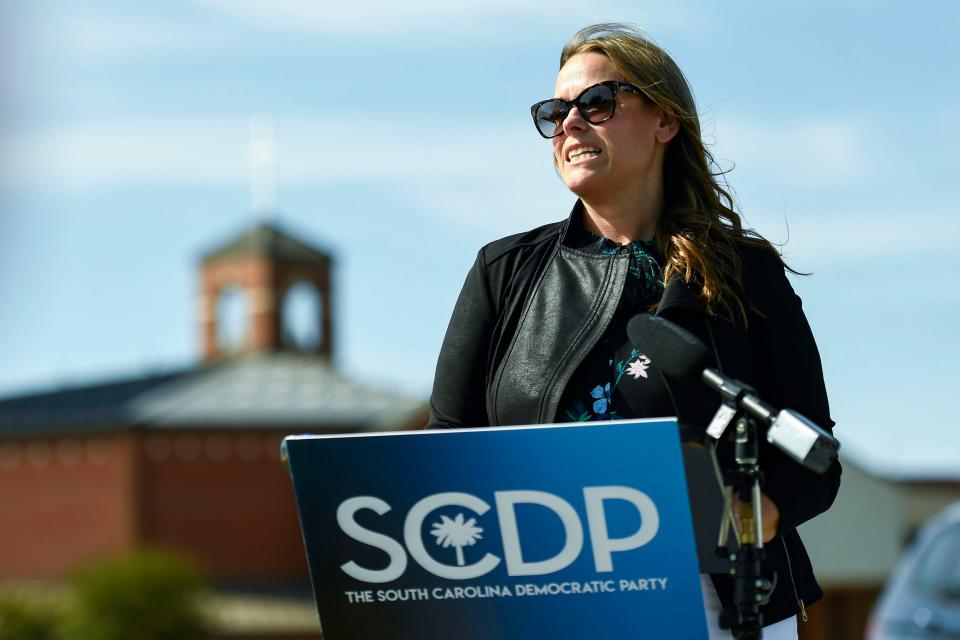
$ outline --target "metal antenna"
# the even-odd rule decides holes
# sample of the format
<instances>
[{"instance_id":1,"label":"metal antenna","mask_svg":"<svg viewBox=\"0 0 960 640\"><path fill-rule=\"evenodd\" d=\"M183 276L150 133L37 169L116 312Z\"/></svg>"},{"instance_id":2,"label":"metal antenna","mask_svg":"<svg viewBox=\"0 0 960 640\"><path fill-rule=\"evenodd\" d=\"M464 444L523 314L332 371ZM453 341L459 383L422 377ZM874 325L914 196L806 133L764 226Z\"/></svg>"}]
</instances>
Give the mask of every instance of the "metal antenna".
<instances>
[{"instance_id":1,"label":"metal antenna","mask_svg":"<svg viewBox=\"0 0 960 640\"><path fill-rule=\"evenodd\" d=\"M268 222L276 222L277 212L275 120L272 116L261 116L250 117L250 183L251 209L254 216Z\"/></svg>"}]
</instances>

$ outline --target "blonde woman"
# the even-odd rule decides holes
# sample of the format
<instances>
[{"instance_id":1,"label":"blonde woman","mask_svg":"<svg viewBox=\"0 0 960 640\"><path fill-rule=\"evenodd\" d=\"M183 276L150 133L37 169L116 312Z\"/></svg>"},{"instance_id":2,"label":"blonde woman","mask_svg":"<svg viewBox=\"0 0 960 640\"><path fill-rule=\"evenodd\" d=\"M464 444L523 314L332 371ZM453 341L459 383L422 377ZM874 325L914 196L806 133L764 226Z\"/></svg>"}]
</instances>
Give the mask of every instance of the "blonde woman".
<instances>
[{"instance_id":1,"label":"blonde woman","mask_svg":"<svg viewBox=\"0 0 960 640\"><path fill-rule=\"evenodd\" d=\"M720 399L707 389L665 378L625 333L628 319L650 310L699 336L714 351L717 368L756 387L761 396L775 406L794 408L828 429L832 427L818 352L800 303L785 276L785 266L774 246L743 226L730 197L712 170L712 158L702 142L696 108L685 77L669 55L639 31L621 24L599 24L580 30L563 49L553 97L534 104L531 110L538 134L550 141L556 171L577 200L568 219L490 243L480 249L456 305L439 358L431 403L430 427L465 427L602 420L677 415L686 424L707 425ZM779 581L764 611L764 638L796 638L796 617L806 618L805 607L823 596L795 527L830 507L840 483L839 463L822 476L804 469L769 445L760 452L765 479L761 513L769 564ZM731 637L715 626L718 607L733 605L731 578L716 574L702 579L712 638Z\"/></svg>"}]
</instances>

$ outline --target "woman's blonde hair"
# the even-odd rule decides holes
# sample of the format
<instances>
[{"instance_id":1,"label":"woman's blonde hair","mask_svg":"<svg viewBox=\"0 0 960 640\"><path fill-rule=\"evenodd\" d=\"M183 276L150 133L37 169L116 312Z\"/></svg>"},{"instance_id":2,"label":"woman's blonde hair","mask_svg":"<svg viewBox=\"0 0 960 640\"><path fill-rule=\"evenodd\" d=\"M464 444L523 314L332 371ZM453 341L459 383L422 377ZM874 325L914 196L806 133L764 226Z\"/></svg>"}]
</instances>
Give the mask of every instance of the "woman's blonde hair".
<instances>
[{"instance_id":1,"label":"woman's blonde hair","mask_svg":"<svg viewBox=\"0 0 960 640\"><path fill-rule=\"evenodd\" d=\"M679 273L685 282L697 285L709 312L735 322L738 315L745 322L747 317L742 298L742 266L737 244L751 245L768 249L783 264L778 251L757 233L743 227L733 199L723 178L724 172L715 169L714 159L702 141L698 114L692 92L683 73L670 56L641 31L628 25L616 23L604 23L589 26L577 32L563 48L560 61L561 69L573 55L591 52L601 53L610 60L627 81L641 87L649 99L678 121L679 130L667 147L664 162L664 210L657 225L656 239L665 261L663 276L665 284L674 273Z\"/></svg>"}]
</instances>

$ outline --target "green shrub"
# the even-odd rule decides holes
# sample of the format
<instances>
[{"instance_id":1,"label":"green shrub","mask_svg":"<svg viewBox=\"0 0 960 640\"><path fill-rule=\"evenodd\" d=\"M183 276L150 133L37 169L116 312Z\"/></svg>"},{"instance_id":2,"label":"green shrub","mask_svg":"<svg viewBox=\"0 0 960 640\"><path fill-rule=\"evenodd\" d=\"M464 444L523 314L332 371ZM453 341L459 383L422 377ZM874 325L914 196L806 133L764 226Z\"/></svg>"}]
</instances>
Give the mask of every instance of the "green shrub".
<instances>
[{"instance_id":1,"label":"green shrub","mask_svg":"<svg viewBox=\"0 0 960 640\"><path fill-rule=\"evenodd\" d=\"M73 598L64 616L63 637L78 640L196 640L208 637L206 625L198 606L198 600L204 591L204 582L198 570L178 556L159 551L138 551L119 557L96 561L77 570L69 580Z\"/></svg>"},{"instance_id":2,"label":"green shrub","mask_svg":"<svg viewBox=\"0 0 960 640\"><path fill-rule=\"evenodd\" d=\"M27 598L16 594L0 594L0 640L54 640L58 637L56 633L58 622L57 611L52 605L43 606L33 602Z\"/></svg>"}]
</instances>

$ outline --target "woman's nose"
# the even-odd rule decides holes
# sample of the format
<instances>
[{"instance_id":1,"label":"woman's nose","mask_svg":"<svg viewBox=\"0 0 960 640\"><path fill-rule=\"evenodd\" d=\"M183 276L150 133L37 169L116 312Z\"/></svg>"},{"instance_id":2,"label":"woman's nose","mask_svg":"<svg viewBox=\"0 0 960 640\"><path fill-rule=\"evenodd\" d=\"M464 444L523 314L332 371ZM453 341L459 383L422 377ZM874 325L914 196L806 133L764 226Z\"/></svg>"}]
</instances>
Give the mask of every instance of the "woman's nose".
<instances>
[{"instance_id":1,"label":"woman's nose","mask_svg":"<svg viewBox=\"0 0 960 640\"><path fill-rule=\"evenodd\" d=\"M589 123L582 117L578 108L576 107L572 107L562 122L562 129L564 133L568 135L572 132L580 132L585 130L589 127Z\"/></svg>"}]
</instances>

